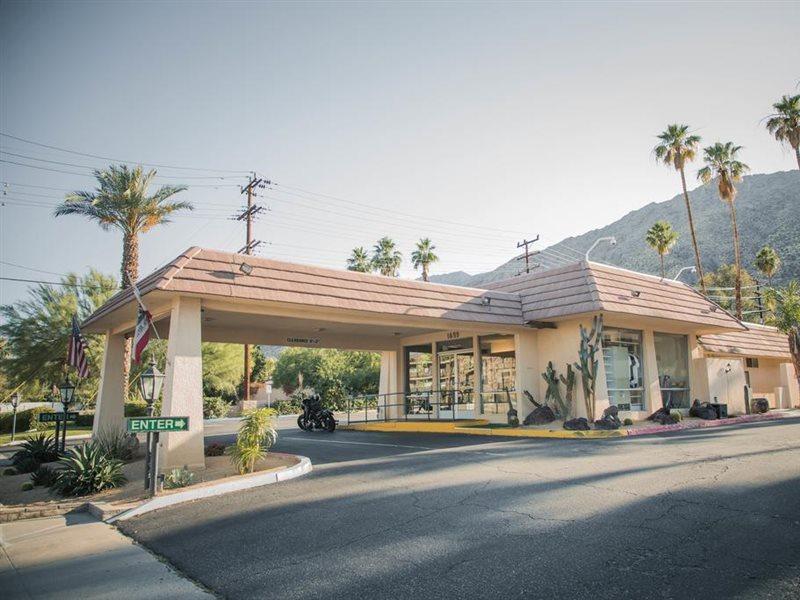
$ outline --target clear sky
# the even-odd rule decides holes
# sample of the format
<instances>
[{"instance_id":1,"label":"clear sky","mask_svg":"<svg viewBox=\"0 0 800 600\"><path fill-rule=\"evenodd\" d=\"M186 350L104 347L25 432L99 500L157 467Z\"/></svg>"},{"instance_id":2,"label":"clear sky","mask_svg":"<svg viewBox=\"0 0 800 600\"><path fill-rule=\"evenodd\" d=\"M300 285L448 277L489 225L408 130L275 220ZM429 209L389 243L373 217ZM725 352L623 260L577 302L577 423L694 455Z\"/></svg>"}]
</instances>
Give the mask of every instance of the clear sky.
<instances>
[{"instance_id":1,"label":"clear sky","mask_svg":"<svg viewBox=\"0 0 800 600\"><path fill-rule=\"evenodd\" d=\"M235 251L242 245L243 226L225 218L241 206L240 175L224 171L255 171L278 183L259 200L271 209L256 225L256 236L269 242L261 256L342 267L351 248L390 234L408 259L416 239L429 235L442 259L433 272L489 270L516 254L516 241L539 234L546 245L602 225L650 202L667 200L679 191L677 175L652 161L653 138L668 122L686 122L708 142L732 140L744 146L743 157L755 173L792 169L795 159L768 136L761 121L779 95L796 90L800 76L800 3L513 3L393 3L13 2L0 1L0 129L3 133L92 155L197 169L159 169L160 182L192 184L184 195L198 210L142 238L142 275L193 244ZM51 150L5 137L0 140L0 181L9 182L0 212L0 260L55 273L84 272L90 265L117 274L121 249L120 234L104 232L77 217L54 218L51 210L68 189L92 189L91 169L109 161ZM0 281L0 304L23 297L26 284ZM0 264L4 277L52 279L56 276ZM415 276L407 260L401 275Z\"/></svg>"}]
</instances>

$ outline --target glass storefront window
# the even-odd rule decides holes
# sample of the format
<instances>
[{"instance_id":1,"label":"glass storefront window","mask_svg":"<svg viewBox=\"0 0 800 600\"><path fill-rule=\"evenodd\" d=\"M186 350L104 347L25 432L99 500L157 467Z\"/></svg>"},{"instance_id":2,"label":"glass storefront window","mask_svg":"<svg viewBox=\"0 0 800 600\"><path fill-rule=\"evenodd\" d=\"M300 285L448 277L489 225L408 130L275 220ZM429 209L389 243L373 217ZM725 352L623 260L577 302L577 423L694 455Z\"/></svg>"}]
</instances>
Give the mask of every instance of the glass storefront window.
<instances>
[{"instance_id":1,"label":"glass storefront window","mask_svg":"<svg viewBox=\"0 0 800 600\"><path fill-rule=\"evenodd\" d=\"M610 403L617 406L621 410L644 410L644 401L642 343L642 332L634 330L606 328L603 330L602 343L603 357Z\"/></svg>"},{"instance_id":2,"label":"glass storefront window","mask_svg":"<svg viewBox=\"0 0 800 600\"><path fill-rule=\"evenodd\" d=\"M509 396L513 403L515 399L516 362L514 337L510 335L492 335L479 337L481 362L481 413L486 414L505 414L508 409Z\"/></svg>"},{"instance_id":3,"label":"glass storefront window","mask_svg":"<svg viewBox=\"0 0 800 600\"><path fill-rule=\"evenodd\" d=\"M430 396L433 389L433 383L434 379L432 345L411 346L405 347L406 391L406 409L408 414L427 414L432 412L431 400Z\"/></svg>"},{"instance_id":4,"label":"glass storefront window","mask_svg":"<svg viewBox=\"0 0 800 600\"><path fill-rule=\"evenodd\" d=\"M655 333L654 338L657 365L663 406L668 409L688 409L690 405L688 346L688 339L686 335Z\"/></svg>"}]
</instances>

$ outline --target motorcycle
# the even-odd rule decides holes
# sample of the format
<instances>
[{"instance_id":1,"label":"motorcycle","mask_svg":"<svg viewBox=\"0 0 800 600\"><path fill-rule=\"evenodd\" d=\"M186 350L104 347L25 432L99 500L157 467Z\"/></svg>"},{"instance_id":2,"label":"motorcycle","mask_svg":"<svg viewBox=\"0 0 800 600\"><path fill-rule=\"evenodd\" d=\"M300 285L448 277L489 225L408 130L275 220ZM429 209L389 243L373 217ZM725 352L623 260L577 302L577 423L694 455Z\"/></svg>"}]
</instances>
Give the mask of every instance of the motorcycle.
<instances>
[{"instance_id":1,"label":"motorcycle","mask_svg":"<svg viewBox=\"0 0 800 600\"><path fill-rule=\"evenodd\" d=\"M312 431L315 429L333 432L336 427L336 421L331 410L324 408L320 396L316 394L303 399L302 403L303 413L298 416L297 423L300 428L305 431Z\"/></svg>"}]
</instances>

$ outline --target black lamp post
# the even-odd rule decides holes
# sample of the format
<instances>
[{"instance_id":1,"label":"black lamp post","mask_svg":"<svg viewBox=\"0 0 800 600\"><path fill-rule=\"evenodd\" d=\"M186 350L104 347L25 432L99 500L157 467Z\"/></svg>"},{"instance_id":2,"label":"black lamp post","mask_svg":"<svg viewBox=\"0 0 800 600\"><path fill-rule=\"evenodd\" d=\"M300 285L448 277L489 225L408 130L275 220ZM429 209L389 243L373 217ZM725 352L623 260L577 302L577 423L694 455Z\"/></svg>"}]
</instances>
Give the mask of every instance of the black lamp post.
<instances>
[{"instance_id":1,"label":"black lamp post","mask_svg":"<svg viewBox=\"0 0 800 600\"><path fill-rule=\"evenodd\" d=\"M67 374L64 380L58 388L58 390L63 408L63 423L61 447L61 451L64 452L66 448L67 415L69 406L73 401L75 389L76 386L71 383ZM58 435L57 433L56 438L57 440Z\"/></svg>"},{"instance_id":2,"label":"black lamp post","mask_svg":"<svg viewBox=\"0 0 800 600\"><path fill-rule=\"evenodd\" d=\"M15 441L16 427L17 413L19 402L19 393L15 392L12 397L11 402L13 413L13 415L11 441Z\"/></svg>"},{"instance_id":3,"label":"black lamp post","mask_svg":"<svg viewBox=\"0 0 800 600\"><path fill-rule=\"evenodd\" d=\"M160 394L164 376L157 368L153 359L147 369L140 375L139 382L140 393L147 405L147 411L148 417L154 417L154 404ZM156 484L158 432L154 433L148 431L147 435L146 450L146 460L145 489L150 491L150 495L155 495Z\"/></svg>"}]
</instances>

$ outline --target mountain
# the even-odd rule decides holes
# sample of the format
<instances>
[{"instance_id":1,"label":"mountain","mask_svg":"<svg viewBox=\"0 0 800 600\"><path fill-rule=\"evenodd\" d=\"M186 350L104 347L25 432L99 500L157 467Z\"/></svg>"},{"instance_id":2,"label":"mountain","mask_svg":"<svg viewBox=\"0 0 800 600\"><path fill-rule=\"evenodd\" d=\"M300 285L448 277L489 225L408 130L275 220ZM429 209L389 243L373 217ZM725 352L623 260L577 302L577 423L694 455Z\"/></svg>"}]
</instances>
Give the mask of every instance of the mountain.
<instances>
[{"instance_id":1,"label":"mountain","mask_svg":"<svg viewBox=\"0 0 800 600\"><path fill-rule=\"evenodd\" d=\"M783 284L792 279L800 279L800 170L746 176L737 186L736 210L740 234L743 266L756 278L760 277L753 264L757 252L764 244L773 246L781 258L782 266L773 283ZM649 204L604 227L565 239L547 248L533 259L545 268L564 264L565 260L578 260L596 239L613 235L617 240L616 246L601 243L591 253L592 260L647 273L659 274L659 257L645 242L645 232L657 220L667 220L680 235L678 242L665 260L667 276L673 277L681 267L695 265L683 196L679 194L667 201ZM720 265L733 262L732 236L729 209L718 197L716 184L712 183L689 191L704 271L716 270ZM458 272L432 276L430 281L478 287L489 282L515 276L520 270L521 261L512 260L491 271L474 275ZM685 272L681 280L692 284L694 275Z\"/></svg>"}]
</instances>

